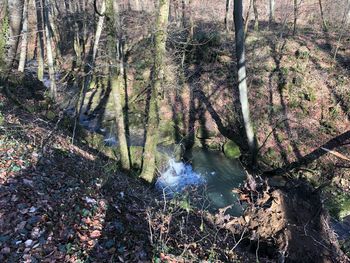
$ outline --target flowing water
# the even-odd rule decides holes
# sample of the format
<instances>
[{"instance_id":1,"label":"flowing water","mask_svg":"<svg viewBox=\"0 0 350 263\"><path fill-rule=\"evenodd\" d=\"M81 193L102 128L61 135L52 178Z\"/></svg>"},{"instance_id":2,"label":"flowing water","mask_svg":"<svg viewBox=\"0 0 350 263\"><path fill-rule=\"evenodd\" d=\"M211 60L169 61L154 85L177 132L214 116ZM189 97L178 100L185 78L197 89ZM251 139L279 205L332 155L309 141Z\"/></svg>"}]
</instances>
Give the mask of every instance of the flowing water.
<instances>
[{"instance_id":1,"label":"flowing water","mask_svg":"<svg viewBox=\"0 0 350 263\"><path fill-rule=\"evenodd\" d=\"M243 213L243 209L239 202L236 194L232 192L233 189L240 186L245 179L245 173L243 168L238 159L234 160L227 159L220 151L211 151L200 149L194 149L185 155L185 159L188 160L188 164L181 162L175 162L173 158L169 162L168 168L161 174L156 183L156 188L171 196L175 193L183 191L188 186L196 186L203 185L206 189L205 193L209 202L209 210L214 211L232 205L232 208L228 209L229 214L237 216Z\"/></svg>"}]
</instances>

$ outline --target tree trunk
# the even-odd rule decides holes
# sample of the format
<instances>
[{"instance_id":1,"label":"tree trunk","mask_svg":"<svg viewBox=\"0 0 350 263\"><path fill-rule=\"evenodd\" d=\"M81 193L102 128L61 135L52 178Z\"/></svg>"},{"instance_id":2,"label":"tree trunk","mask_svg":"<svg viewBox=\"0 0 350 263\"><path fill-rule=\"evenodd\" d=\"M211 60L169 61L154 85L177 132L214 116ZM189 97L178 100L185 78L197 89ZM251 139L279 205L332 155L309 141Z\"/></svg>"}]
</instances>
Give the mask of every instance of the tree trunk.
<instances>
[{"instance_id":1,"label":"tree trunk","mask_svg":"<svg viewBox=\"0 0 350 263\"><path fill-rule=\"evenodd\" d=\"M27 52L28 36L28 4L29 0L24 0L23 14L22 33L21 31L22 38L21 45L20 58L19 62L18 71L23 72L24 72L25 65Z\"/></svg>"},{"instance_id":2,"label":"tree trunk","mask_svg":"<svg viewBox=\"0 0 350 263\"><path fill-rule=\"evenodd\" d=\"M226 31L229 31L228 17L230 4L230 0L226 0L225 16L224 22Z\"/></svg>"},{"instance_id":3,"label":"tree trunk","mask_svg":"<svg viewBox=\"0 0 350 263\"><path fill-rule=\"evenodd\" d=\"M293 36L296 35L297 30L297 26L298 10L298 0L294 0L294 17L293 32Z\"/></svg>"},{"instance_id":4,"label":"tree trunk","mask_svg":"<svg viewBox=\"0 0 350 263\"><path fill-rule=\"evenodd\" d=\"M104 21L104 16L102 15L101 17L100 15L98 21L95 35L93 48L92 63L94 63L97 54L99 41L102 33ZM104 0L103 0L100 12L102 14L104 14L106 10L106 5Z\"/></svg>"},{"instance_id":5,"label":"tree trunk","mask_svg":"<svg viewBox=\"0 0 350 263\"><path fill-rule=\"evenodd\" d=\"M164 71L164 58L166 51L167 29L169 14L169 0L159 0L157 21L154 46L155 56L153 71L149 110L147 123L146 140L144 149L142 173L141 173L140 177L149 182L152 182L154 178L156 170L156 149L158 138L158 126L159 122L158 109L158 93L160 93Z\"/></svg>"},{"instance_id":6,"label":"tree trunk","mask_svg":"<svg viewBox=\"0 0 350 263\"><path fill-rule=\"evenodd\" d=\"M16 57L19 39L20 34L21 30L21 24L23 12L23 0L8 0L7 4L8 6L8 13L7 11L9 22L9 35L8 40L6 45L7 49L7 53L5 57L5 61L4 70L5 74L8 74L12 68L14 61Z\"/></svg>"},{"instance_id":7,"label":"tree trunk","mask_svg":"<svg viewBox=\"0 0 350 263\"><path fill-rule=\"evenodd\" d=\"M2 12L0 14L0 76L4 69L6 53L6 48L8 33L9 29L8 10L7 3L5 0L4 2L0 2L0 7Z\"/></svg>"},{"instance_id":8,"label":"tree trunk","mask_svg":"<svg viewBox=\"0 0 350 263\"><path fill-rule=\"evenodd\" d=\"M61 53L59 43L60 45L61 39L60 41L60 36L55 24L52 12L53 12L53 6L50 4L48 8L48 19L51 33L52 31L52 38L55 44L55 59L57 63L60 58L61 58Z\"/></svg>"},{"instance_id":9,"label":"tree trunk","mask_svg":"<svg viewBox=\"0 0 350 263\"><path fill-rule=\"evenodd\" d=\"M130 170L131 166L130 158L126 135L125 122L122 105L123 84L123 76L124 72L123 63L123 53L120 28L118 18L119 20L119 16L118 3L112 0L107 0L107 11L106 11L108 18L108 30L109 34L108 39L108 44L110 51L110 60L111 86L114 100L114 104L116 115L116 125L117 135L119 143L120 155L120 161L121 165L124 170Z\"/></svg>"},{"instance_id":10,"label":"tree trunk","mask_svg":"<svg viewBox=\"0 0 350 263\"><path fill-rule=\"evenodd\" d=\"M269 23L273 23L275 19L275 0L269 0Z\"/></svg>"},{"instance_id":11,"label":"tree trunk","mask_svg":"<svg viewBox=\"0 0 350 263\"><path fill-rule=\"evenodd\" d=\"M243 25L242 10L242 0L234 0L234 18L235 30L236 48L237 68L238 84L243 120L249 148L252 156L252 161L255 162L256 158L256 150L257 148L256 144L256 140L251 121L250 116L246 76L245 47L245 41Z\"/></svg>"},{"instance_id":12,"label":"tree trunk","mask_svg":"<svg viewBox=\"0 0 350 263\"><path fill-rule=\"evenodd\" d=\"M49 12L50 0L46 0L45 2L44 0L44 28L46 39L46 43L47 61L49 70L50 84L50 94L51 98L55 100L57 96L57 90L55 76L54 62L54 58L52 48L52 37L51 32L49 28L49 20L48 15L49 17Z\"/></svg>"},{"instance_id":13,"label":"tree trunk","mask_svg":"<svg viewBox=\"0 0 350 263\"><path fill-rule=\"evenodd\" d=\"M36 12L37 39L37 47L36 45L37 57L38 65L37 76L39 80L43 81L44 69L44 43L43 38L44 40L43 31L43 19L42 4L42 0L34 0Z\"/></svg>"},{"instance_id":14,"label":"tree trunk","mask_svg":"<svg viewBox=\"0 0 350 263\"><path fill-rule=\"evenodd\" d=\"M254 23L254 30L257 31L259 30L259 20L258 15L259 17L257 5L256 4L256 0L253 0L253 4L254 18L255 16Z\"/></svg>"},{"instance_id":15,"label":"tree trunk","mask_svg":"<svg viewBox=\"0 0 350 263\"><path fill-rule=\"evenodd\" d=\"M328 30L327 24L325 20L324 15L322 0L319 0L319 4L321 17L322 23L322 27L325 32L329 31Z\"/></svg>"},{"instance_id":16,"label":"tree trunk","mask_svg":"<svg viewBox=\"0 0 350 263\"><path fill-rule=\"evenodd\" d=\"M246 15L246 18L244 22L245 22L244 25L244 31L245 37L247 37L249 24L249 20L250 12L252 4L252 1L254 0L250 0L250 1Z\"/></svg>"}]
</instances>

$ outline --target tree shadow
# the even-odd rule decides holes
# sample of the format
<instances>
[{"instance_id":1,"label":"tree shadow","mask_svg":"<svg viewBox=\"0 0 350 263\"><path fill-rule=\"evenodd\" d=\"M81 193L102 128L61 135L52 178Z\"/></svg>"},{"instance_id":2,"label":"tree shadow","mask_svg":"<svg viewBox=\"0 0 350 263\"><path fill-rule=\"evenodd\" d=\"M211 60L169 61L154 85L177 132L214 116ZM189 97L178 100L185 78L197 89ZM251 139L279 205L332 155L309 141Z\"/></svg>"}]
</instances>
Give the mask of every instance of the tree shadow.
<instances>
[{"instance_id":1,"label":"tree shadow","mask_svg":"<svg viewBox=\"0 0 350 263\"><path fill-rule=\"evenodd\" d=\"M118 172L118 162L106 156L100 151L82 143L77 138L75 145L71 144L66 128L37 118L20 110L13 110L13 106L8 106L5 115L10 114L17 116L18 124L6 124L0 131L0 137L7 142L1 145L5 150L0 153L1 158L10 160L6 170L2 170L2 176L0 180L0 213L7 216L0 216L0 246L7 249L0 251L0 260L4 262L17 262L24 260L35 262L72 261L81 260L87 262L102 262L119 261L121 257L135 262L139 260L147 260L153 256L148 236L148 223L145 210L151 203L151 192L138 180Z\"/></svg>"},{"instance_id":2,"label":"tree shadow","mask_svg":"<svg viewBox=\"0 0 350 263\"><path fill-rule=\"evenodd\" d=\"M294 154L297 159L301 159L301 154L299 149L292 135L291 129L288 118L287 106L285 102L283 92L286 87L287 83L286 77L281 67L281 61L283 58L283 54L285 46L287 40L285 39L279 51L275 41L271 40L269 42L272 54L273 59L275 63L275 70L270 74L269 79L269 89L271 109L270 114L269 120L271 126L275 125L273 122L273 115L275 114L273 106L274 105L273 100L272 82L274 74L277 74L277 87L279 94L279 99L282 110L283 118L285 119L284 124L289 140L291 146ZM288 163L288 159L287 154L282 145L278 137L276 129L273 130L273 135L278 146L281 151L282 158L285 163Z\"/></svg>"}]
</instances>

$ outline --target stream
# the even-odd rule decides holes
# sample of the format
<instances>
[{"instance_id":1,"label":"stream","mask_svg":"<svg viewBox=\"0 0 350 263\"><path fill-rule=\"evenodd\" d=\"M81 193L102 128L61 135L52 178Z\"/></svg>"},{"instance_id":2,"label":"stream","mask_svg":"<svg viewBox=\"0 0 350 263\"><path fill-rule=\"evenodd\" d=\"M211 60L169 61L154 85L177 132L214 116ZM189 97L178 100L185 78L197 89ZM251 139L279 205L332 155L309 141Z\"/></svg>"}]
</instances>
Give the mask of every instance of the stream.
<instances>
[{"instance_id":1,"label":"stream","mask_svg":"<svg viewBox=\"0 0 350 263\"><path fill-rule=\"evenodd\" d=\"M236 194L232 192L232 189L239 187L245 179L245 173L243 168L238 159L234 160L227 159L221 151L211 151L199 148L195 148L185 154L186 163L182 162L177 162L173 159L169 160L168 168L161 174L156 183L156 188L166 194L171 196L182 191L190 186L204 186L204 194L209 204L207 208L211 211L216 211L221 208L232 206L227 212L234 216L238 216L242 214L243 208L240 204Z\"/></svg>"}]
</instances>

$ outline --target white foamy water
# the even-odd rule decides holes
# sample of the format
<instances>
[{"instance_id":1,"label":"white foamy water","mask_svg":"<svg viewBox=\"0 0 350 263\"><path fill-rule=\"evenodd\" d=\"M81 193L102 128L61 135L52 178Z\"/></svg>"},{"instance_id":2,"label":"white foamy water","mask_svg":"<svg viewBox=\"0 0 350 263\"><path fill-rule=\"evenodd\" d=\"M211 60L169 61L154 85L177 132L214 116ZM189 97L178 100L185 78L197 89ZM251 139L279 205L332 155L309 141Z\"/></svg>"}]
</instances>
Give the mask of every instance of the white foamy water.
<instances>
[{"instance_id":1,"label":"white foamy water","mask_svg":"<svg viewBox=\"0 0 350 263\"><path fill-rule=\"evenodd\" d=\"M206 183L205 179L199 174L194 171L193 170L191 165L186 164L182 162L177 162L173 159L170 159L169 161L167 170L161 174L161 175L157 180L155 185L158 190L163 191L168 195L173 195L174 193L178 193L182 191L189 186L196 186Z\"/></svg>"}]
</instances>

